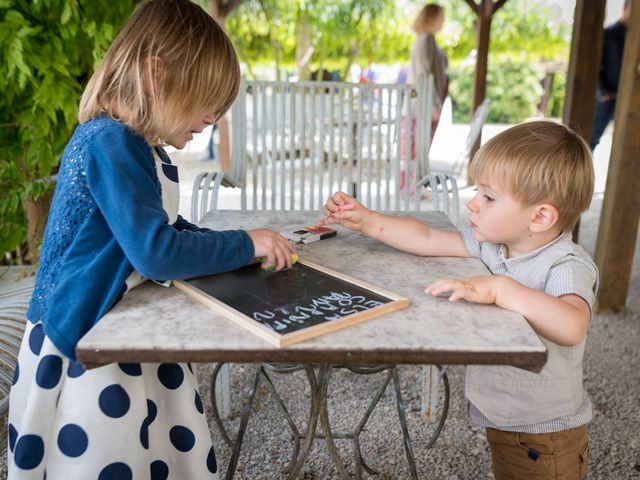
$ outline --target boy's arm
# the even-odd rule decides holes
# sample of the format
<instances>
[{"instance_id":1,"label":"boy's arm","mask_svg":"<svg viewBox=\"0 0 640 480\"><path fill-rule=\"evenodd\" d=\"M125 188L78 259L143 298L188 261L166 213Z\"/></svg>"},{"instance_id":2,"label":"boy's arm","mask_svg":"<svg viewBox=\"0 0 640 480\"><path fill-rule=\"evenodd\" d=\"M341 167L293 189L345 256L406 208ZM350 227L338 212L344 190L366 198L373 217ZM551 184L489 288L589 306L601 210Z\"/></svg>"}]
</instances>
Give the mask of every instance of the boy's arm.
<instances>
[{"instance_id":1,"label":"boy's arm","mask_svg":"<svg viewBox=\"0 0 640 480\"><path fill-rule=\"evenodd\" d=\"M466 257L470 256L465 247L459 232L439 229L431 227L419 220L407 217L387 215L378 212L370 211L368 217L363 223L362 232L372 237L400 250L423 256L447 256ZM347 212L339 212L342 214Z\"/></svg>"},{"instance_id":2,"label":"boy's arm","mask_svg":"<svg viewBox=\"0 0 640 480\"><path fill-rule=\"evenodd\" d=\"M477 303L494 303L498 306L523 315L538 334L557 344L565 346L574 346L582 340L586 333L590 319L590 308L586 300L575 294L567 294L556 297L547 293L527 287L508 277L488 275L463 279L441 279L428 286L425 290L426 293L436 296L450 291L449 301L454 301L462 299Z\"/></svg>"},{"instance_id":3,"label":"boy's arm","mask_svg":"<svg viewBox=\"0 0 640 480\"><path fill-rule=\"evenodd\" d=\"M342 192L338 192L329 198L323 209L326 218L321 221L320 225L338 224L355 231L361 232L400 250L423 256L451 256L466 257L470 256L459 232L443 230L432 228L420 221L412 218L387 215L370 210L352 197Z\"/></svg>"}]
</instances>

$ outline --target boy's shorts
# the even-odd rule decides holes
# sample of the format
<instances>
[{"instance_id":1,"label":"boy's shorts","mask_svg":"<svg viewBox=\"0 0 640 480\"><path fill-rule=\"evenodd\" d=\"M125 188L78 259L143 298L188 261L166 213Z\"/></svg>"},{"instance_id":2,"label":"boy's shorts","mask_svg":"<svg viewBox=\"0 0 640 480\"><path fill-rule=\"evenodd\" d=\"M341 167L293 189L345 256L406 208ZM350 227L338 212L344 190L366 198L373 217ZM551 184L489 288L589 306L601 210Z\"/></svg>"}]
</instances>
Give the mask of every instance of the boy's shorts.
<instances>
[{"instance_id":1,"label":"boy's shorts","mask_svg":"<svg viewBox=\"0 0 640 480\"><path fill-rule=\"evenodd\" d=\"M586 475L588 467L588 454L589 444L586 425L575 428L558 432L539 434L533 434L503 431L487 427L487 438L491 447L493 472L496 480L542 479L567 480L582 480Z\"/></svg>"}]
</instances>

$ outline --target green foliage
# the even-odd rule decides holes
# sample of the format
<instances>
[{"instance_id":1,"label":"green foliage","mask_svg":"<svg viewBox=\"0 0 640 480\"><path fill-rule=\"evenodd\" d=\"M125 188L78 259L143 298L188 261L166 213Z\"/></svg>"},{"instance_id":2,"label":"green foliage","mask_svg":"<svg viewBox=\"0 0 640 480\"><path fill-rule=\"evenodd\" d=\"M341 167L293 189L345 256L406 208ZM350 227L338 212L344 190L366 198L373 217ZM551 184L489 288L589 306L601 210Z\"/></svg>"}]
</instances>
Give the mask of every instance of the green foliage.
<instances>
[{"instance_id":1,"label":"green foliage","mask_svg":"<svg viewBox=\"0 0 640 480\"><path fill-rule=\"evenodd\" d=\"M34 181L39 178L54 174L65 145L76 123L77 105L82 89L119 28L132 12L136 0L120 0L116 2L100 0L1 0L0 5L0 86L0 190L0 255L13 250L24 241L26 233L26 221L22 203L28 198L37 199L47 191L47 183Z\"/></svg>"},{"instance_id":2,"label":"green foliage","mask_svg":"<svg viewBox=\"0 0 640 480\"><path fill-rule=\"evenodd\" d=\"M507 59L490 63L488 72L487 85L487 97L491 99L491 107L488 121L494 123L513 123L521 121L536 114L538 104L542 95L542 87L539 80L545 75L540 65L527 62ZM453 122L468 122L472 99L473 65L461 66L449 68L450 82L449 92L452 99L454 115Z\"/></svg>"},{"instance_id":3,"label":"green foliage","mask_svg":"<svg viewBox=\"0 0 640 480\"><path fill-rule=\"evenodd\" d=\"M508 0L504 6L495 14L492 21L487 82L487 96L492 102L488 122L516 123L536 114L536 108L541 98L542 90L540 83L544 77L544 63L549 61L568 62L571 28L561 20L561 13L558 6L554 6L545 1L536 2L535 6L525 0ZM446 15L446 29L438 38L449 59L450 92L454 105L454 121L462 122L468 121L471 103L475 56L475 15L464 1L458 0L442 0ZM564 74L556 74L547 113L553 116L561 112L564 98Z\"/></svg>"},{"instance_id":4,"label":"green foliage","mask_svg":"<svg viewBox=\"0 0 640 480\"><path fill-rule=\"evenodd\" d=\"M424 0L414 0L401 5L398 1L378 0L360 1L352 0L246 0L227 20L227 28L242 61L248 64L250 76L254 65L270 63L295 69L296 26L303 18L309 22L314 50L311 60L312 70L322 67L346 71L353 60L364 66L370 62L407 64L413 36L410 26L416 13L424 4ZM509 0L493 17L489 61L487 95L493 100L489 121L514 123L535 114L542 90L539 83L544 77L543 64L550 62L566 62L568 58L571 27L562 21L561 9L547 0L540 0L533 5L527 0ZM450 91L456 108L454 113L456 121L467 121L471 104L473 69L475 62L475 28L476 16L463 0L441 0L446 16L445 29L438 35L437 40L449 57ZM557 74L547 112L552 115L561 111L564 94L562 88L563 74Z\"/></svg>"},{"instance_id":5,"label":"green foliage","mask_svg":"<svg viewBox=\"0 0 640 480\"><path fill-rule=\"evenodd\" d=\"M310 60L313 70L321 67L346 70L357 54L360 62L392 62L399 58L407 58L412 40L404 18L397 14L396 2L392 0L369 0L365 2L358 0L247 0L227 18L226 27L241 60L247 64L250 70L255 64L274 63L296 69L296 27L308 21L310 28L310 42L314 50Z\"/></svg>"}]
</instances>

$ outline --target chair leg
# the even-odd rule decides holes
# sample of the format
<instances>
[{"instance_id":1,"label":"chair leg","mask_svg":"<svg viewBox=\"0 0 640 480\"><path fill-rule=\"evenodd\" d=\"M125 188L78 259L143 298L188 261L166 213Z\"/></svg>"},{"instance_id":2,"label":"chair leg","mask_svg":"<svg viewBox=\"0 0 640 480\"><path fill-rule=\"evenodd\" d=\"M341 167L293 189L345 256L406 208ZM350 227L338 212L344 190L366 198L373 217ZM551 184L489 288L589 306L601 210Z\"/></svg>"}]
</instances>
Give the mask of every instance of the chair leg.
<instances>
[{"instance_id":1,"label":"chair leg","mask_svg":"<svg viewBox=\"0 0 640 480\"><path fill-rule=\"evenodd\" d=\"M439 400L439 369L434 365L422 365L421 386L421 415L430 422L434 422L438 417L437 409Z\"/></svg>"},{"instance_id":2,"label":"chair leg","mask_svg":"<svg viewBox=\"0 0 640 480\"><path fill-rule=\"evenodd\" d=\"M224 419L228 418L231 413L230 375L231 363L225 363L221 368L215 383L215 394L216 400L219 410L220 417Z\"/></svg>"}]
</instances>

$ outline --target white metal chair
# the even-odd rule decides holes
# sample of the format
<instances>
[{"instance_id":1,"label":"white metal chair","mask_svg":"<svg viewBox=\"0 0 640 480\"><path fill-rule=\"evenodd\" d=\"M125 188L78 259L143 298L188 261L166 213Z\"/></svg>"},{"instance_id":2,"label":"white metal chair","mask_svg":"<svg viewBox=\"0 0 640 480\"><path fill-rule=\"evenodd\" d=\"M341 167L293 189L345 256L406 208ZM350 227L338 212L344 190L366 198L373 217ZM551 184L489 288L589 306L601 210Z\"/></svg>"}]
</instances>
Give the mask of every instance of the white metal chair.
<instances>
[{"instance_id":1,"label":"white metal chair","mask_svg":"<svg viewBox=\"0 0 640 480\"><path fill-rule=\"evenodd\" d=\"M418 188L409 181L401 188L400 179L402 143L410 151L411 137L410 129L401 129L402 120L408 125L415 121L415 159L416 177L421 178L429 172L430 122L423 120L431 117L429 97L430 79L422 78L417 85L356 84L332 82L290 82L242 81L239 95L232 108L232 166L230 172L204 172L197 176L193 187L191 218L196 222L208 212L217 208L313 210L319 208L334 191L341 190L351 193L366 205L377 210L392 211L421 209L421 188L433 188L436 182L424 182ZM457 214L452 207L458 204L440 197L444 193L455 196L458 190L436 188L432 197L435 209L444 210L457 221ZM415 98L403 108L403 98Z\"/></svg>"},{"instance_id":2,"label":"white metal chair","mask_svg":"<svg viewBox=\"0 0 640 480\"><path fill-rule=\"evenodd\" d=\"M330 195L338 190L346 191L370 208L386 211L421 210L423 192L430 196L432 209L445 211L457 225L458 211L457 187L453 176L429 174L428 156L431 125L431 79L422 77L416 85L357 84L332 82L304 82L242 81L239 95L232 108L232 168L230 172L204 172L198 175L193 186L191 217L196 224L207 212L220 208L235 208L253 210L318 210ZM230 414L229 371L227 365L220 371L214 388L218 407L224 416ZM410 168L417 170L401 188L402 151L411 152L411 128L401 128L415 123L415 158ZM429 417L435 417L429 406L438 400L429 394L423 397L423 411ZM431 391L429 380L434 374L434 370L426 370L424 391Z\"/></svg>"},{"instance_id":3,"label":"white metal chair","mask_svg":"<svg viewBox=\"0 0 640 480\"><path fill-rule=\"evenodd\" d=\"M475 111L470 121L469 130L461 149L457 152L452 161L442 160L431 158L430 161L431 172L442 175L447 175L456 178L461 178L469 161L469 156L481 133L483 127L486 122L490 109L491 103L490 99L485 98Z\"/></svg>"}]
</instances>

